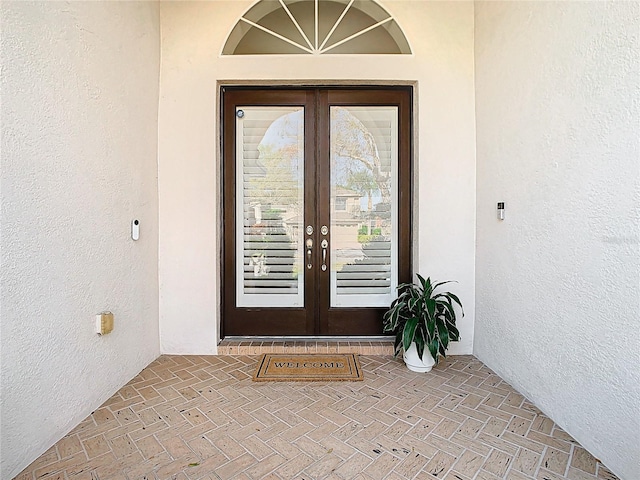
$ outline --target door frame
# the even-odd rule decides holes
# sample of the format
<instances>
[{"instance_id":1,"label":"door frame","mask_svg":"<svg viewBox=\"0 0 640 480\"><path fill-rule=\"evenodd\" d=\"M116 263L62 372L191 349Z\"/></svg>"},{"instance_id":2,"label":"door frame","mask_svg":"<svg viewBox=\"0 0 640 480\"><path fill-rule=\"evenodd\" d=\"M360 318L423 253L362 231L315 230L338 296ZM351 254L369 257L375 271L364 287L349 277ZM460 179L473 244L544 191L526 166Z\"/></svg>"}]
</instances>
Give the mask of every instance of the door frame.
<instances>
[{"instance_id":1,"label":"door frame","mask_svg":"<svg viewBox=\"0 0 640 480\"><path fill-rule=\"evenodd\" d=\"M418 259L418 214L419 206L417 202L418 192L418 146L417 142L418 118L417 105L418 81L409 81L319 80L314 81L294 80L217 80L216 85L216 120L218 124L216 130L216 170L219 176L217 184L217 199L219 219L216 239L219 256L217 278L219 286L216 290L218 308L216 321L218 328L218 342L225 338L239 338L227 335L223 319L225 312L225 278L224 223L225 212L222 204L225 196L224 171L224 143L223 94L225 88L244 87L251 89L277 89L284 90L307 89L389 89L393 87L410 88L409 115L410 126L408 130L409 150L408 160L409 166L409 225L409 246L404 259L399 260L408 263L409 275L413 278L415 265ZM386 335L372 335L344 334L340 338L391 338ZM302 339L327 338L326 336L298 336L292 335L285 338L298 338ZM254 338L283 338L279 336L270 337L261 335Z\"/></svg>"}]
</instances>

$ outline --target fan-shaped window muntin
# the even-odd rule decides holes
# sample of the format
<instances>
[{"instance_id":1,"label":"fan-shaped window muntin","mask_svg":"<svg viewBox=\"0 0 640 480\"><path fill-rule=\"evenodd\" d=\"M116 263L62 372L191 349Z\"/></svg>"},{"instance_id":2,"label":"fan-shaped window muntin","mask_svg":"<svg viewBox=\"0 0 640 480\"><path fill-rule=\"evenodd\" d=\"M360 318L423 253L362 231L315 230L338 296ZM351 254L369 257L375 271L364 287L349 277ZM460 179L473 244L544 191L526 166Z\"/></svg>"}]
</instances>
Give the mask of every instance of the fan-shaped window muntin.
<instances>
[{"instance_id":1,"label":"fan-shaped window muntin","mask_svg":"<svg viewBox=\"0 0 640 480\"><path fill-rule=\"evenodd\" d=\"M249 9L240 19L230 34L222 51L222 55L306 54L411 54L410 47L399 25L387 11L373 0L261 0Z\"/></svg>"}]
</instances>

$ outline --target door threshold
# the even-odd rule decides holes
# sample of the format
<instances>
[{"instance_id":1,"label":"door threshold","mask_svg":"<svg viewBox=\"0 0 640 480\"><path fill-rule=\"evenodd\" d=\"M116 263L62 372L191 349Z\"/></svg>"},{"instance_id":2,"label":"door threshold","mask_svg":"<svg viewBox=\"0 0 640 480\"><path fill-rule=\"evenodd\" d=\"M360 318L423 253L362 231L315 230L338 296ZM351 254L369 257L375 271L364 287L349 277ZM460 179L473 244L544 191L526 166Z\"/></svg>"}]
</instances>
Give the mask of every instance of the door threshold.
<instances>
[{"instance_id":1,"label":"door threshold","mask_svg":"<svg viewBox=\"0 0 640 480\"><path fill-rule=\"evenodd\" d=\"M379 335L377 336L227 336L221 341L243 341L241 342L252 341L256 342L275 341L283 342L294 341L321 341L344 342L384 342L389 341L393 342L394 336Z\"/></svg>"},{"instance_id":2,"label":"door threshold","mask_svg":"<svg viewBox=\"0 0 640 480\"><path fill-rule=\"evenodd\" d=\"M367 337L322 337L225 337L218 346L218 355L258 355L266 353L354 353L364 355L394 355L394 337L383 336Z\"/></svg>"}]
</instances>

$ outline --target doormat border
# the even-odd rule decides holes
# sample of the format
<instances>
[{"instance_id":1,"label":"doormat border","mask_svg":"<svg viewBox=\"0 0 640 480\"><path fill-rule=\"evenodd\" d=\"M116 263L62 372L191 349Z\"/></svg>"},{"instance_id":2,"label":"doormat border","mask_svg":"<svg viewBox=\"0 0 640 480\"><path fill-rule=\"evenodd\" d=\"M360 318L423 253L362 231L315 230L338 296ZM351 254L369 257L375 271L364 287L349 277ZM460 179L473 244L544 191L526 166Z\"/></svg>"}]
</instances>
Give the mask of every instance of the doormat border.
<instances>
[{"instance_id":1,"label":"doormat border","mask_svg":"<svg viewBox=\"0 0 640 480\"><path fill-rule=\"evenodd\" d=\"M279 382L291 382L295 381L316 382L339 381L361 381L365 378L357 354L334 353L328 354L321 353L311 354L300 354L266 353L261 355L253 375L252 380L258 382L274 381ZM345 365L342 371L317 373L313 367L300 367L292 368L291 375L283 374L281 370L278 372L268 371L272 361L275 361L279 359L291 363L306 363L321 359L324 361L343 361ZM294 373L294 369L298 371Z\"/></svg>"}]
</instances>

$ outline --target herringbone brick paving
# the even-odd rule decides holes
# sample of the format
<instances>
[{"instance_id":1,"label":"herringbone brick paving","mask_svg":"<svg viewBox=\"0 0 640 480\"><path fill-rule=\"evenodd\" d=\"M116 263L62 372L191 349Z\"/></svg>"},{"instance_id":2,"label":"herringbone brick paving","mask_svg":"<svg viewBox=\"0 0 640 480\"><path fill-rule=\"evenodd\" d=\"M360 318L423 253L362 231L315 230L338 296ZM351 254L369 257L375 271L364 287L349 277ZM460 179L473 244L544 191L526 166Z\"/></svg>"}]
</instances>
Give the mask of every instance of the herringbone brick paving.
<instances>
[{"instance_id":1,"label":"herringbone brick paving","mask_svg":"<svg viewBox=\"0 0 640 480\"><path fill-rule=\"evenodd\" d=\"M250 381L257 356L161 356L20 474L16 479L91 480L335 479L538 480L613 480L617 478L553 422L473 356L449 357L426 375L409 372L402 361L389 356L360 356L365 375L365 382L303 383L257 383Z\"/></svg>"}]
</instances>

